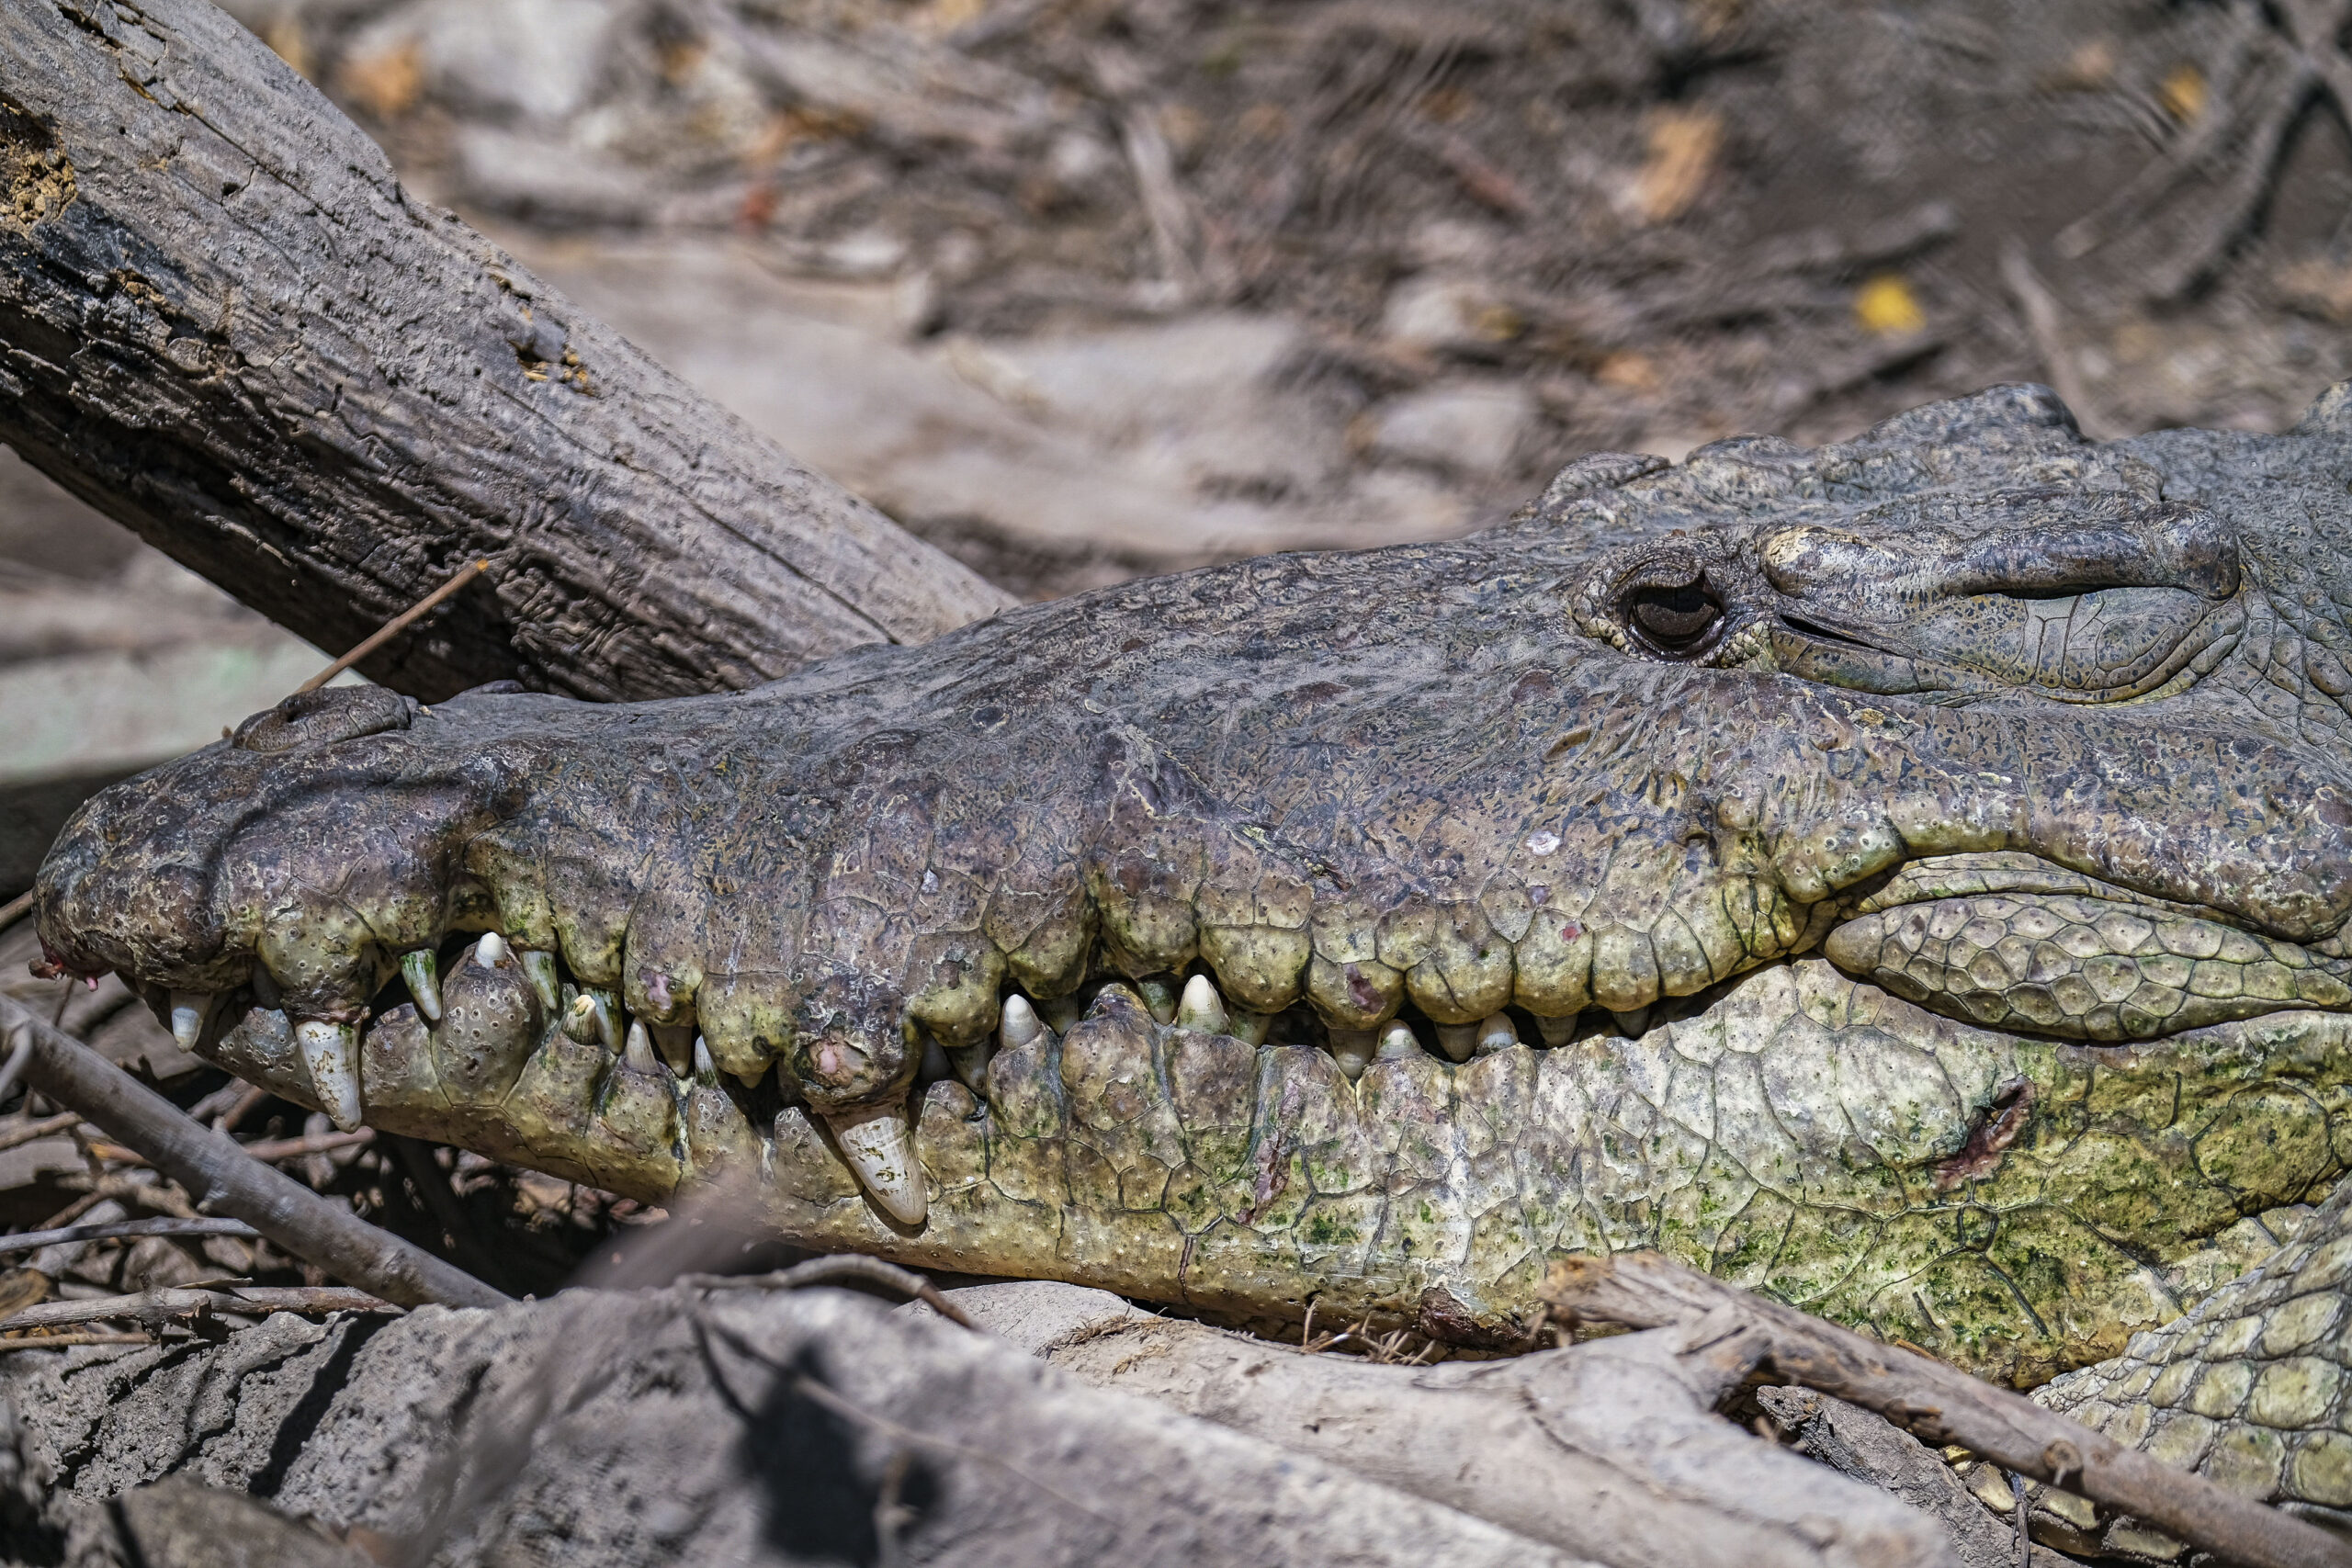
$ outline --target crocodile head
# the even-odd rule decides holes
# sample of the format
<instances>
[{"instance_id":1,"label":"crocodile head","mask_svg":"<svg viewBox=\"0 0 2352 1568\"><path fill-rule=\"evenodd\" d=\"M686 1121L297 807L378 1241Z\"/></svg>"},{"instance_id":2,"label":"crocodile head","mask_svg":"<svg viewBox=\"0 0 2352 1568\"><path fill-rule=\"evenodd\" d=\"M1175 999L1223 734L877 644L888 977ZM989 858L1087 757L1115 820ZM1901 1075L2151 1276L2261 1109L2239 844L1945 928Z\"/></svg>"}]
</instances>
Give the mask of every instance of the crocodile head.
<instances>
[{"instance_id":1,"label":"crocodile head","mask_svg":"<svg viewBox=\"0 0 2352 1568\"><path fill-rule=\"evenodd\" d=\"M338 1118L436 1137L659 1202L686 1185L737 1180L787 1237L973 1272L1059 1277L1239 1315L1367 1314L1463 1339L1514 1333L1551 1257L1651 1245L1803 1305L2019 1381L2098 1358L2250 1261L2282 1208L2308 1201L2344 1168L2352 1065L2352 722L2346 715L2352 405L2339 390L2285 437L2173 432L2099 447L2041 389L2007 388L1905 414L1842 446L1736 438L1688 459L1586 458L1507 526L1453 544L1252 560L1012 612L922 647L863 649L750 693L609 707L491 689L425 708L376 689L315 694L88 804L42 868L37 910L50 964L120 973L216 1061Z\"/></svg>"}]
</instances>

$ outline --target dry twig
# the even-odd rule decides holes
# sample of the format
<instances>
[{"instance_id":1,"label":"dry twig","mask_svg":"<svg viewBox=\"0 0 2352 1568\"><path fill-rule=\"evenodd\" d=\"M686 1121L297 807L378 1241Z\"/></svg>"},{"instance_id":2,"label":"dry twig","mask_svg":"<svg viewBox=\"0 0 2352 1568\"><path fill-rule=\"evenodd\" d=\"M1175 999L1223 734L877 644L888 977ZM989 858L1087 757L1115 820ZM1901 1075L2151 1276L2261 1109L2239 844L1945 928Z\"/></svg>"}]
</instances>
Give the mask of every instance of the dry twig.
<instances>
[{"instance_id":1,"label":"dry twig","mask_svg":"<svg viewBox=\"0 0 2352 1568\"><path fill-rule=\"evenodd\" d=\"M944 1318L978 1333L978 1325L925 1278L908 1269L863 1255L845 1254L809 1259L799 1264L766 1274L741 1276L691 1274L678 1276L677 1285L709 1291L745 1290L796 1290L854 1280L875 1284L908 1298L922 1301Z\"/></svg>"},{"instance_id":2,"label":"dry twig","mask_svg":"<svg viewBox=\"0 0 2352 1568\"><path fill-rule=\"evenodd\" d=\"M259 1233L244 1223L234 1219L199 1217L193 1219L165 1218L69 1226L0 1235L0 1254L30 1251L55 1245L150 1236L192 1237L220 1236L236 1239L257 1239Z\"/></svg>"},{"instance_id":3,"label":"dry twig","mask_svg":"<svg viewBox=\"0 0 2352 1568\"><path fill-rule=\"evenodd\" d=\"M44 1303L0 1318L0 1333L99 1322L130 1321L153 1326L200 1318L221 1312L322 1314L341 1311L391 1312L399 1308L368 1292L341 1287L175 1286L116 1297Z\"/></svg>"}]
</instances>

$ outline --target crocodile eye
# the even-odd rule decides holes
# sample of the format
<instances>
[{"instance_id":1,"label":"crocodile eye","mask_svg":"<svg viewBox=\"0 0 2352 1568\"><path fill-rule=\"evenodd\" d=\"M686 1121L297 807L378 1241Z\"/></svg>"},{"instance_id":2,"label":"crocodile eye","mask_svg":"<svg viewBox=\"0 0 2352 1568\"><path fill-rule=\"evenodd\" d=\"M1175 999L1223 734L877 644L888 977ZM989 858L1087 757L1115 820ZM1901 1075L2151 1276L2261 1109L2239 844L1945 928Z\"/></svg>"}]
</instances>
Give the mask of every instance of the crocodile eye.
<instances>
[{"instance_id":1,"label":"crocodile eye","mask_svg":"<svg viewBox=\"0 0 2352 1568\"><path fill-rule=\"evenodd\" d=\"M1620 601L1620 615L1639 641L1654 652L1668 658L1689 659L1704 652L1714 641L1724 616L1723 604L1702 574L1681 585L1649 583L1632 587Z\"/></svg>"}]
</instances>

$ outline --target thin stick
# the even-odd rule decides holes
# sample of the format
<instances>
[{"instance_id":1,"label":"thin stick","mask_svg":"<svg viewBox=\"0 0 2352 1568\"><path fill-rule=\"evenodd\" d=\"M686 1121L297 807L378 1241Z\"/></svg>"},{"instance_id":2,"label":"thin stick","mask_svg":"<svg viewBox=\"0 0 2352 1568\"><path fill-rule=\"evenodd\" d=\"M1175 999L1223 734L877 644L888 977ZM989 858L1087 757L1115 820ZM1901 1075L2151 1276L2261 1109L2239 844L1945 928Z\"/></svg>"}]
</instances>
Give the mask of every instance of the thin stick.
<instances>
[{"instance_id":1,"label":"thin stick","mask_svg":"<svg viewBox=\"0 0 2352 1568\"><path fill-rule=\"evenodd\" d=\"M845 1254L810 1259L781 1270L753 1276L681 1275L675 1282L681 1286L711 1291L754 1289L796 1290L854 1279L875 1284L927 1303L944 1319L978 1333L978 1325L924 1277L882 1260L860 1255Z\"/></svg>"},{"instance_id":2,"label":"thin stick","mask_svg":"<svg viewBox=\"0 0 2352 1568\"><path fill-rule=\"evenodd\" d=\"M23 1043L31 1052L27 1077L33 1087L140 1153L208 1210L244 1221L283 1251L403 1307L433 1302L459 1306L509 1305L511 1298L436 1257L360 1218L257 1159L223 1134L203 1127L79 1042L48 1025L11 999L0 996L0 1040Z\"/></svg>"},{"instance_id":3,"label":"thin stick","mask_svg":"<svg viewBox=\"0 0 2352 1568\"><path fill-rule=\"evenodd\" d=\"M70 1130L80 1122L79 1114L70 1111L17 1126L0 1133L0 1153Z\"/></svg>"},{"instance_id":4,"label":"thin stick","mask_svg":"<svg viewBox=\"0 0 2352 1568\"><path fill-rule=\"evenodd\" d=\"M1951 1367L1886 1345L1713 1279L1653 1252L1557 1261L1541 1291L1553 1311L1645 1328L1685 1322L1727 1307L1770 1341L1769 1361L1780 1377L1876 1411L1934 1446L1958 1444L2003 1468L2067 1489L2117 1509L2225 1560L2256 1568L2347 1568L2352 1550L2315 1526L2233 1492Z\"/></svg>"},{"instance_id":5,"label":"thin stick","mask_svg":"<svg viewBox=\"0 0 2352 1568\"><path fill-rule=\"evenodd\" d=\"M248 1157L268 1163L335 1152L344 1149L368 1145L375 1142L375 1130L363 1127L348 1132L337 1132L256 1141L238 1145ZM90 1150L103 1159L119 1164L142 1166L150 1164L145 1156L132 1148L110 1143L93 1143Z\"/></svg>"},{"instance_id":6,"label":"thin stick","mask_svg":"<svg viewBox=\"0 0 2352 1568\"><path fill-rule=\"evenodd\" d=\"M105 1321L135 1321L153 1326L222 1312L263 1312L327 1313L341 1311L388 1312L399 1309L368 1292L338 1287L303 1287L221 1286L169 1288L115 1297L44 1303L0 1318L0 1333Z\"/></svg>"},{"instance_id":7,"label":"thin stick","mask_svg":"<svg viewBox=\"0 0 2352 1568\"><path fill-rule=\"evenodd\" d=\"M146 1236L223 1236L240 1239L257 1239L259 1233L241 1221L222 1218L160 1218L70 1226L49 1230L0 1235L0 1254L30 1251L55 1245Z\"/></svg>"},{"instance_id":8,"label":"thin stick","mask_svg":"<svg viewBox=\"0 0 2352 1568\"><path fill-rule=\"evenodd\" d=\"M378 630L297 689L296 695L317 689L384 645L426 613L459 591L476 576L488 572L490 562L485 558L479 558L468 564L421 600L383 625Z\"/></svg>"},{"instance_id":9,"label":"thin stick","mask_svg":"<svg viewBox=\"0 0 2352 1568\"><path fill-rule=\"evenodd\" d=\"M17 897L0 906L0 931L5 931L30 910L35 899L37 889L29 889Z\"/></svg>"},{"instance_id":10,"label":"thin stick","mask_svg":"<svg viewBox=\"0 0 2352 1568\"><path fill-rule=\"evenodd\" d=\"M127 1345L144 1346L157 1343L153 1336L136 1333L89 1332L50 1336L0 1338L0 1352L33 1349L56 1349L85 1345Z\"/></svg>"}]
</instances>

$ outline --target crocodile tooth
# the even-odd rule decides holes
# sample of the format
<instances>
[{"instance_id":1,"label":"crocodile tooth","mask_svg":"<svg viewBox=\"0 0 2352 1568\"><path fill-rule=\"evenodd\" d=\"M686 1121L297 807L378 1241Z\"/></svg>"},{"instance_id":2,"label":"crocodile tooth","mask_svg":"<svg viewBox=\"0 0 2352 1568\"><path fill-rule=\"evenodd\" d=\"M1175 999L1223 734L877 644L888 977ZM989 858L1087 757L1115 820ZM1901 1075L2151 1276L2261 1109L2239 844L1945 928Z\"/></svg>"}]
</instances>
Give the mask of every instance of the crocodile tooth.
<instances>
[{"instance_id":1,"label":"crocodile tooth","mask_svg":"<svg viewBox=\"0 0 2352 1568\"><path fill-rule=\"evenodd\" d=\"M655 1048L674 1077L683 1079L692 1075L695 1034L690 1026L652 1024L649 1027Z\"/></svg>"},{"instance_id":2,"label":"crocodile tooth","mask_svg":"<svg viewBox=\"0 0 2352 1568\"><path fill-rule=\"evenodd\" d=\"M1179 1001L1175 1017L1175 1026L1211 1034L1226 1033L1229 1021L1216 987L1207 976L1196 974L1187 981Z\"/></svg>"},{"instance_id":3,"label":"crocodile tooth","mask_svg":"<svg viewBox=\"0 0 2352 1568\"><path fill-rule=\"evenodd\" d=\"M1057 1033L1065 1033L1083 1017L1083 1006L1078 995L1074 993L1038 1004L1037 1010L1046 1024Z\"/></svg>"},{"instance_id":4,"label":"crocodile tooth","mask_svg":"<svg viewBox=\"0 0 2352 1568\"><path fill-rule=\"evenodd\" d=\"M626 1015L616 994L606 987L583 988L583 994L594 998L599 1041L608 1052L618 1053L622 1047L622 1021Z\"/></svg>"},{"instance_id":5,"label":"crocodile tooth","mask_svg":"<svg viewBox=\"0 0 2352 1568\"><path fill-rule=\"evenodd\" d=\"M1004 1049L1015 1049L1032 1043L1044 1032L1044 1026L1028 999L1017 992L1006 998L1001 1007L1000 1024L1000 1037Z\"/></svg>"},{"instance_id":6,"label":"crocodile tooth","mask_svg":"<svg viewBox=\"0 0 2352 1568\"><path fill-rule=\"evenodd\" d=\"M1327 1047L1342 1074L1351 1082L1359 1078L1376 1051L1376 1034L1372 1029L1327 1029Z\"/></svg>"},{"instance_id":7,"label":"crocodile tooth","mask_svg":"<svg viewBox=\"0 0 2352 1568\"><path fill-rule=\"evenodd\" d=\"M1538 1015L1536 1019L1537 1028L1543 1043L1548 1048L1556 1048L1569 1043L1574 1037L1578 1020L1575 1015L1557 1018Z\"/></svg>"},{"instance_id":8,"label":"crocodile tooth","mask_svg":"<svg viewBox=\"0 0 2352 1568\"><path fill-rule=\"evenodd\" d=\"M698 1081L705 1084L716 1083L717 1069L706 1038L698 1032L694 1038L692 1061L693 1076Z\"/></svg>"},{"instance_id":9,"label":"crocodile tooth","mask_svg":"<svg viewBox=\"0 0 2352 1568\"><path fill-rule=\"evenodd\" d=\"M361 1115L361 1093L356 1031L353 1024L323 1020L300 1020L295 1025L298 1046L316 1098L336 1128L347 1132L358 1127Z\"/></svg>"},{"instance_id":10,"label":"crocodile tooth","mask_svg":"<svg viewBox=\"0 0 2352 1568\"><path fill-rule=\"evenodd\" d=\"M944 1055L949 1066L955 1077L976 1094L981 1094L989 1063L993 1054L989 1045L985 1042L972 1046L944 1048Z\"/></svg>"},{"instance_id":11,"label":"crocodile tooth","mask_svg":"<svg viewBox=\"0 0 2352 1568\"><path fill-rule=\"evenodd\" d=\"M626 1065L635 1070L650 1074L662 1069L655 1058L647 1028L641 1021L632 1021L628 1032L623 1055Z\"/></svg>"},{"instance_id":12,"label":"crocodile tooth","mask_svg":"<svg viewBox=\"0 0 2352 1568\"><path fill-rule=\"evenodd\" d=\"M1457 1064L1468 1060L1478 1043L1479 1027L1476 1025L1437 1024L1435 1032L1440 1049L1448 1059Z\"/></svg>"},{"instance_id":13,"label":"crocodile tooth","mask_svg":"<svg viewBox=\"0 0 2352 1568\"><path fill-rule=\"evenodd\" d=\"M402 975L419 1013L429 1022L438 1022L443 1015L435 954L431 949L419 949L403 954L400 960Z\"/></svg>"},{"instance_id":14,"label":"crocodile tooth","mask_svg":"<svg viewBox=\"0 0 2352 1568\"><path fill-rule=\"evenodd\" d=\"M479 939L474 951L474 962L485 968L495 968L503 964L512 950L503 936L495 931L487 931Z\"/></svg>"},{"instance_id":15,"label":"crocodile tooth","mask_svg":"<svg viewBox=\"0 0 2352 1568\"><path fill-rule=\"evenodd\" d=\"M935 1037L925 1032L922 1036L922 1046L916 1077L918 1087L957 1076L949 1059L949 1053Z\"/></svg>"},{"instance_id":16,"label":"crocodile tooth","mask_svg":"<svg viewBox=\"0 0 2352 1568\"><path fill-rule=\"evenodd\" d=\"M1399 1019L1384 1026L1379 1032L1376 1056L1380 1061L1408 1059L1422 1054L1418 1041L1410 1026Z\"/></svg>"},{"instance_id":17,"label":"crocodile tooth","mask_svg":"<svg viewBox=\"0 0 2352 1568\"><path fill-rule=\"evenodd\" d=\"M1272 1015L1235 1009L1229 1011L1227 1032L1232 1037L1252 1046L1263 1045L1269 1033Z\"/></svg>"},{"instance_id":18,"label":"crocodile tooth","mask_svg":"<svg viewBox=\"0 0 2352 1568\"><path fill-rule=\"evenodd\" d=\"M901 1106L879 1104L824 1114L847 1165L867 1194L893 1219L907 1226L921 1226L928 1214L926 1192L912 1134Z\"/></svg>"},{"instance_id":19,"label":"crocodile tooth","mask_svg":"<svg viewBox=\"0 0 2352 1568\"><path fill-rule=\"evenodd\" d=\"M1510 1048L1521 1043L1515 1025L1508 1014L1498 1013L1488 1016L1476 1029L1476 1055L1482 1056Z\"/></svg>"},{"instance_id":20,"label":"crocodile tooth","mask_svg":"<svg viewBox=\"0 0 2352 1568\"><path fill-rule=\"evenodd\" d=\"M1176 988L1166 976L1151 976L1131 982L1155 1021L1163 1025L1171 1024L1175 1020L1178 1003Z\"/></svg>"},{"instance_id":21,"label":"crocodile tooth","mask_svg":"<svg viewBox=\"0 0 2352 1568\"><path fill-rule=\"evenodd\" d=\"M169 1012L171 1031L181 1050L194 1052L214 999L209 993L173 991L169 995Z\"/></svg>"},{"instance_id":22,"label":"crocodile tooth","mask_svg":"<svg viewBox=\"0 0 2352 1568\"><path fill-rule=\"evenodd\" d=\"M1611 1010L1611 1015L1623 1035L1630 1039L1637 1039L1646 1032L1651 1010L1647 1006L1625 1011Z\"/></svg>"},{"instance_id":23,"label":"crocodile tooth","mask_svg":"<svg viewBox=\"0 0 2352 1568\"><path fill-rule=\"evenodd\" d=\"M583 1043L601 1043L605 1032L598 1018L599 1005L595 997L590 992L582 991L576 994L564 1012L562 1019L562 1032L575 1041Z\"/></svg>"},{"instance_id":24,"label":"crocodile tooth","mask_svg":"<svg viewBox=\"0 0 2352 1568\"><path fill-rule=\"evenodd\" d=\"M546 1013L554 1014L560 1005L560 985L556 953L543 950L519 950L524 974L538 996Z\"/></svg>"},{"instance_id":25,"label":"crocodile tooth","mask_svg":"<svg viewBox=\"0 0 2352 1568\"><path fill-rule=\"evenodd\" d=\"M768 1069L763 1065L761 1068L745 1072L731 1072L730 1075L748 1090L756 1089L768 1075Z\"/></svg>"}]
</instances>

